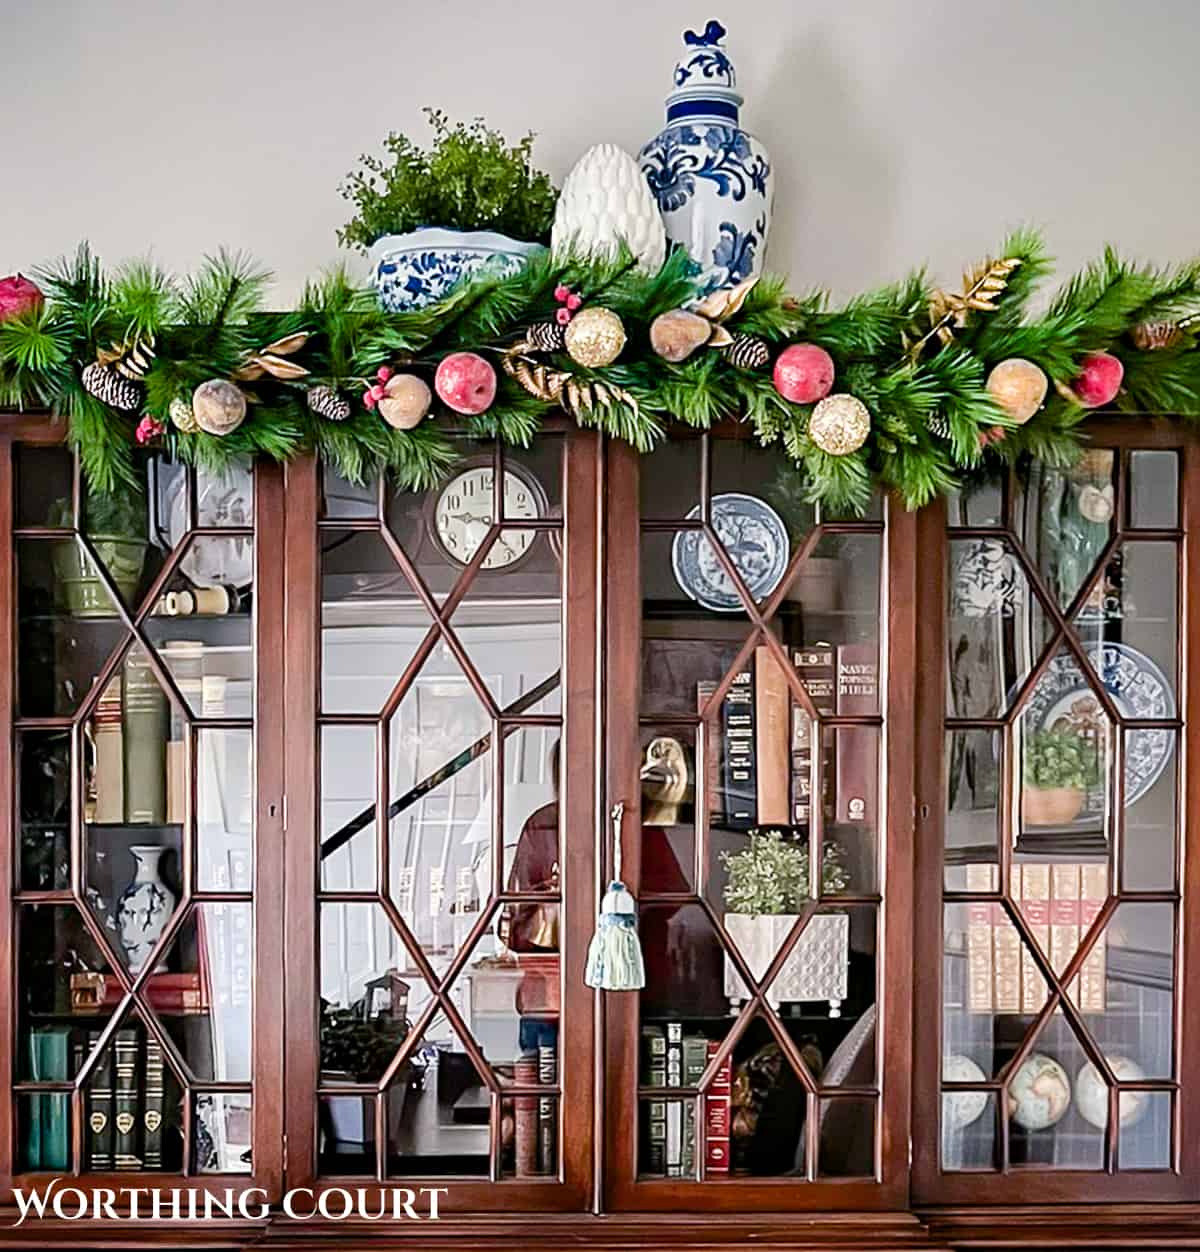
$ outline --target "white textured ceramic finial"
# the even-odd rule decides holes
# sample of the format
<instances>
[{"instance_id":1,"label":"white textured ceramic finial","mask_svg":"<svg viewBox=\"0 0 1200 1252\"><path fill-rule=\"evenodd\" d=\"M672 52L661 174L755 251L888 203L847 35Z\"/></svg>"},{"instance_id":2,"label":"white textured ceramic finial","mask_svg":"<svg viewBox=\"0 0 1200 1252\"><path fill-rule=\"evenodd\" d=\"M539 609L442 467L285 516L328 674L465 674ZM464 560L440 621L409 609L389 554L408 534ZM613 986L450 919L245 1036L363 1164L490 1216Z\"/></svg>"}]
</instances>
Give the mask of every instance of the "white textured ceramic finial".
<instances>
[{"instance_id":1,"label":"white textured ceramic finial","mask_svg":"<svg viewBox=\"0 0 1200 1252\"><path fill-rule=\"evenodd\" d=\"M563 183L552 232L552 249L560 256L572 250L586 256L614 255L623 239L637 258L641 269L656 274L666 258L666 240L662 216L636 160L614 144L604 143L593 146L580 158Z\"/></svg>"}]
</instances>

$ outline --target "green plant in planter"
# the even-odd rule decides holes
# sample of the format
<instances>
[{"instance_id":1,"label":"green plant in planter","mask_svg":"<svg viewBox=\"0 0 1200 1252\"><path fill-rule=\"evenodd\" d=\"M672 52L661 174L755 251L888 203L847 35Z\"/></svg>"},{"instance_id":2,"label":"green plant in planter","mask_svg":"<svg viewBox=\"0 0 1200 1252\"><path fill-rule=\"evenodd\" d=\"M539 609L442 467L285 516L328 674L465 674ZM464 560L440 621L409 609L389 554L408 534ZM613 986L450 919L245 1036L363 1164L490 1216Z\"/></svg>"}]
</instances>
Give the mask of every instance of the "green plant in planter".
<instances>
[{"instance_id":1,"label":"green plant in planter","mask_svg":"<svg viewBox=\"0 0 1200 1252\"><path fill-rule=\"evenodd\" d=\"M1099 779L1098 753L1095 744L1072 730L1048 730L1034 733L1026 742L1024 754L1024 782L1026 786L1041 790L1064 789L1084 791L1096 784Z\"/></svg>"},{"instance_id":2,"label":"green plant in planter","mask_svg":"<svg viewBox=\"0 0 1200 1252\"><path fill-rule=\"evenodd\" d=\"M374 1082L383 1074L411 1027L409 1021L400 1021L387 1017L364 1019L360 1006L338 1007L323 1001L321 1008L320 1049L322 1070L338 1073L349 1073L357 1082Z\"/></svg>"},{"instance_id":3,"label":"green plant in planter","mask_svg":"<svg viewBox=\"0 0 1200 1252\"><path fill-rule=\"evenodd\" d=\"M729 876L724 893L726 908L732 913L753 915L794 914L809 901L809 853L807 843L785 842L780 833L751 831L747 847L735 853L722 852L719 857ZM834 894L845 891L849 883L849 875L844 865L842 849L835 843L825 843L822 860L822 888L825 893Z\"/></svg>"},{"instance_id":4,"label":"green plant in planter","mask_svg":"<svg viewBox=\"0 0 1200 1252\"><path fill-rule=\"evenodd\" d=\"M511 146L502 134L485 126L482 118L451 124L441 110L424 109L434 133L433 145L425 150L404 134L390 133L384 143L387 159L365 154L360 157L360 169L350 172L341 189L343 197L354 204L358 212L338 233L339 243L364 251L382 236L405 233L426 225L467 230L491 230L528 242L548 242L558 194L548 175L532 167L533 132Z\"/></svg>"}]
</instances>

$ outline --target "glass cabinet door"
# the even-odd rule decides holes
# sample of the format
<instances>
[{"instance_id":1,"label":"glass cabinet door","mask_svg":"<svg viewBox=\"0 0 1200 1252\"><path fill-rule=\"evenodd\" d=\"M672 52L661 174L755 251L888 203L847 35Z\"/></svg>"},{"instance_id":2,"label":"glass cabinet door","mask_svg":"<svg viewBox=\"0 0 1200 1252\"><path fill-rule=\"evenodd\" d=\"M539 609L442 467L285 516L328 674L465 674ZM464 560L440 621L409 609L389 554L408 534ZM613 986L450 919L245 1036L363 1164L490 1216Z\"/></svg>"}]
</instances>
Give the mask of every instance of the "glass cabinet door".
<instances>
[{"instance_id":1,"label":"glass cabinet door","mask_svg":"<svg viewBox=\"0 0 1200 1252\"><path fill-rule=\"evenodd\" d=\"M596 505L592 439L566 433L544 434L526 451L463 439L461 460L442 484L428 491L399 490L381 480L359 489L326 469L320 479L316 539L315 808L301 889L312 893L317 1001L294 1006L316 1027L315 1097L311 1115L295 1138L311 1151L312 1177L338 1187L349 1177L384 1183L449 1183L450 1206L569 1206L586 1185L578 1163L587 1156L588 1013L573 1019L572 984L579 989L588 917L567 908L569 891L590 889L593 788L590 717L596 612L587 608L596 573L586 510Z\"/></svg>"},{"instance_id":2,"label":"glass cabinet door","mask_svg":"<svg viewBox=\"0 0 1200 1252\"><path fill-rule=\"evenodd\" d=\"M240 1175L262 1182L277 1174L279 1123L255 1098L256 837L258 823L256 731L260 697L256 636L259 601L256 478L248 464L215 476L149 457L137 462L138 481L106 497L89 491L70 453L60 447L4 446L11 474L13 623L11 875L12 1173ZM266 509L278 520L277 498L267 494Z\"/></svg>"},{"instance_id":3,"label":"glass cabinet door","mask_svg":"<svg viewBox=\"0 0 1200 1252\"><path fill-rule=\"evenodd\" d=\"M941 756L940 904L928 926L939 925L940 1029L926 1035L940 1058L940 1126L936 1143L924 1143L926 1185L940 1197L1035 1195L1043 1177L1055 1198L1166 1198L1180 1194L1185 1092L1182 1023L1185 743L1185 448L1141 443L1135 434L1096 439L1073 469L1059 470L1034 461L1005 480L967 490L948 504L941 672L945 675Z\"/></svg>"},{"instance_id":4,"label":"glass cabinet door","mask_svg":"<svg viewBox=\"0 0 1200 1252\"><path fill-rule=\"evenodd\" d=\"M647 984L637 997L608 996L617 1078L631 1103L612 1119L620 1205L712 1204L731 1179L779 1208L830 1204L826 1183L880 1204L892 1166L883 1149L886 829L888 534L879 500L864 520L829 515L804 502L803 484L781 456L746 439L707 436L675 439L637 463L612 448L609 502L609 798L627 804L626 845L638 849L635 873Z\"/></svg>"}]
</instances>

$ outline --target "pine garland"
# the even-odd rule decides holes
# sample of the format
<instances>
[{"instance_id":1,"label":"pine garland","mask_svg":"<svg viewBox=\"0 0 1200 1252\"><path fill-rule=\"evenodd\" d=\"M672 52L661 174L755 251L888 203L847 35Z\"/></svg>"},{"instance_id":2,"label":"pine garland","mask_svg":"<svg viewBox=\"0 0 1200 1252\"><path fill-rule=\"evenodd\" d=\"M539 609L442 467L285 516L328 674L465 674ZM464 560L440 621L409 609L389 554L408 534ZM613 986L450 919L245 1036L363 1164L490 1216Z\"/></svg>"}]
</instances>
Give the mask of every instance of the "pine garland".
<instances>
[{"instance_id":1,"label":"pine garland","mask_svg":"<svg viewBox=\"0 0 1200 1252\"><path fill-rule=\"evenodd\" d=\"M0 324L0 407L42 406L65 416L92 490L108 494L134 482L134 431L141 413L119 413L83 389L81 374L96 361L134 362L145 413L164 424L163 445L182 461L218 470L234 458L259 454L281 461L311 449L354 482L384 470L406 488L425 488L445 477L460 453L439 415L409 431L394 430L360 402L382 364L431 377L443 356L465 348L495 360L497 397L489 411L466 421L467 433L528 447L548 415L563 408L579 422L649 451L675 420L703 430L727 418L747 421L762 444L782 447L805 498L841 512L864 511L875 488L892 489L912 508L961 485L991 461L1012 462L1028 455L1067 465L1078 455L1087 416L1070 390L1086 354L1104 349L1120 357L1126 373L1116 408L1200 418L1200 260L1165 269L1127 263L1112 249L1065 283L1040 312L1031 311L1052 266L1039 234L1026 228L1012 233L996 254L969 268L961 286L944 293L922 271L833 307L823 292L789 296L784 279L764 277L720 329L766 343L772 357L791 342L823 347L835 361L837 390L854 394L872 413L871 434L860 450L838 458L819 449L807 435L811 406L790 403L775 389L770 370L741 368L726 352L707 346L676 365L662 360L649 347L653 318L696 301L688 258L677 249L657 274L643 275L628 252L598 263L536 255L517 274L464 283L436 305L398 313L380 311L374 295L339 268L309 283L293 312L263 311L269 276L240 254L218 253L182 280L143 260L107 273L86 245L37 275L47 303ZM531 350L528 328L554 321L562 286L621 317L629 340L617 362L594 371L577 365L563 352ZM250 403L246 421L225 437L177 429L169 409L207 379L239 377ZM1008 357L1025 357L1043 369L1053 384L1042 410L1017 426L994 404L985 385L991 366ZM520 378L499 368L505 359L542 364L561 390L532 394ZM316 386L348 400L352 416L339 421L311 411L305 397ZM245 368L248 359L285 340L284 377ZM1154 344L1137 328L1157 322L1180 328Z\"/></svg>"}]
</instances>

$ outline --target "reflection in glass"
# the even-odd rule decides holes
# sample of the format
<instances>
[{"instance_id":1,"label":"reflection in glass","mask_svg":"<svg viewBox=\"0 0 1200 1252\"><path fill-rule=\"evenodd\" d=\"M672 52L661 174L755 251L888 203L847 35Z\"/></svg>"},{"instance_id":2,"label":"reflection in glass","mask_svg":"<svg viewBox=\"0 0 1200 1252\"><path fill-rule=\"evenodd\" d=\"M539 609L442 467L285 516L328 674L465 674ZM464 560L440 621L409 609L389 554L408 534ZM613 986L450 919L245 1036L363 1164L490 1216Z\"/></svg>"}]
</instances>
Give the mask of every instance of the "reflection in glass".
<instances>
[{"instance_id":1,"label":"reflection in glass","mask_svg":"<svg viewBox=\"0 0 1200 1252\"><path fill-rule=\"evenodd\" d=\"M1164 767L1150 787L1135 799L1126 798L1125 804L1121 863L1122 891L1169 891L1175 889L1177 874L1179 811L1178 797L1180 758L1177 732L1165 732L1171 742ZM1126 728L1123 732L1127 760L1132 742L1145 742L1146 731Z\"/></svg>"},{"instance_id":2,"label":"reflection in glass","mask_svg":"<svg viewBox=\"0 0 1200 1252\"><path fill-rule=\"evenodd\" d=\"M1130 524L1136 528L1171 528L1178 525L1178 494L1179 454L1174 451L1134 450L1130 455Z\"/></svg>"},{"instance_id":3,"label":"reflection in glass","mask_svg":"<svg viewBox=\"0 0 1200 1252\"><path fill-rule=\"evenodd\" d=\"M958 1090L943 1093L941 1115L941 1165L944 1170L994 1170L998 1168L996 1127L997 1105L995 1093L982 1091ZM978 1081L978 1071L973 1062L959 1054L949 1054L943 1060L943 1078L947 1081Z\"/></svg>"},{"instance_id":4,"label":"reflection in glass","mask_svg":"<svg viewBox=\"0 0 1200 1252\"><path fill-rule=\"evenodd\" d=\"M201 1174L215 1173L248 1174L252 1168L252 1096L248 1093L208 1092L194 1096L193 1117L193 1155L194 1169Z\"/></svg>"},{"instance_id":5,"label":"reflection in glass","mask_svg":"<svg viewBox=\"0 0 1200 1252\"><path fill-rule=\"evenodd\" d=\"M1000 770L1001 733L995 731L979 730L952 730L945 734L945 764L947 772L947 803L945 823L944 873L946 890L958 891L996 891L999 878L1000 796L1002 785Z\"/></svg>"},{"instance_id":6,"label":"reflection in glass","mask_svg":"<svg viewBox=\"0 0 1200 1252\"><path fill-rule=\"evenodd\" d=\"M874 1099L821 1100L819 1104L819 1174L823 1176L848 1177L873 1177L875 1173L875 1124L876 1108Z\"/></svg>"},{"instance_id":7,"label":"reflection in glass","mask_svg":"<svg viewBox=\"0 0 1200 1252\"><path fill-rule=\"evenodd\" d=\"M17 751L18 807L20 822L20 887L26 891L68 890L70 884L71 858L69 832L71 792L70 757L70 734L65 731L29 731L19 735Z\"/></svg>"}]
</instances>

